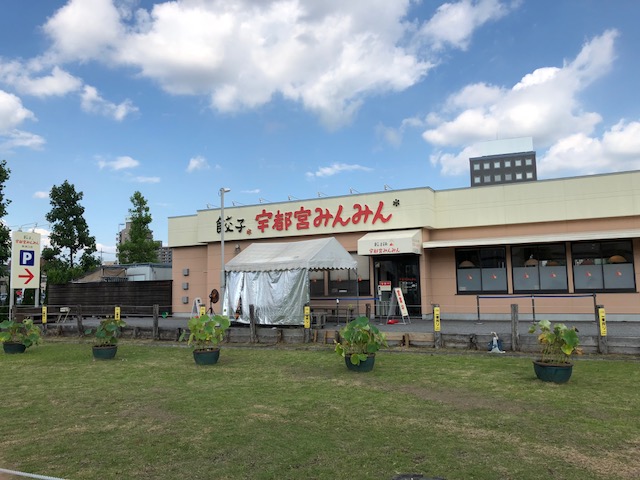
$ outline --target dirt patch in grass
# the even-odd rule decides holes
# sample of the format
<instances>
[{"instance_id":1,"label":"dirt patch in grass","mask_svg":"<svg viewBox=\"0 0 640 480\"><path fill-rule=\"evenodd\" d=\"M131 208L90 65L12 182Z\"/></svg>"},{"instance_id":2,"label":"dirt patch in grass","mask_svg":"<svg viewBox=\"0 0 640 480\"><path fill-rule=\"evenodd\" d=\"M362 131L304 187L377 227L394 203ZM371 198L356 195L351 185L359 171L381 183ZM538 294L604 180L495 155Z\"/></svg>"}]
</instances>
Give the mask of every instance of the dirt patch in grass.
<instances>
[{"instance_id":1,"label":"dirt patch in grass","mask_svg":"<svg viewBox=\"0 0 640 480\"><path fill-rule=\"evenodd\" d=\"M524 412L524 408L512 402L499 402L494 398L488 398L465 391L461 392L452 389L442 390L407 385L395 390L416 397L422 400L435 402L447 405L450 405L462 410L489 409L511 414L518 414Z\"/></svg>"}]
</instances>

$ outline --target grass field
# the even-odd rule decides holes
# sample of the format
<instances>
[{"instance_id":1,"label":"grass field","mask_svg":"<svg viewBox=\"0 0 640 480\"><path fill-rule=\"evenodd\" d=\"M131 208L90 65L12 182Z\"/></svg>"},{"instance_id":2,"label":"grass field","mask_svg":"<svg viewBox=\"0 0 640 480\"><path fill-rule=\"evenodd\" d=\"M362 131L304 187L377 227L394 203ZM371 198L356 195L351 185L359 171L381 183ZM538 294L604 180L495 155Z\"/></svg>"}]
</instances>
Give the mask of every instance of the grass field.
<instances>
[{"instance_id":1,"label":"grass field","mask_svg":"<svg viewBox=\"0 0 640 480\"><path fill-rule=\"evenodd\" d=\"M570 383L558 386L536 380L530 357L488 354L484 352L386 351L379 353L373 373L360 374L346 370L343 359L328 349L224 347L217 366L196 367L189 348L165 344L121 342L115 361L93 361L89 343L51 340L20 355L0 355L0 468L69 479L390 479L403 472L448 479L613 479L634 480L640 478L640 362L636 356L628 359L578 358Z\"/></svg>"}]
</instances>

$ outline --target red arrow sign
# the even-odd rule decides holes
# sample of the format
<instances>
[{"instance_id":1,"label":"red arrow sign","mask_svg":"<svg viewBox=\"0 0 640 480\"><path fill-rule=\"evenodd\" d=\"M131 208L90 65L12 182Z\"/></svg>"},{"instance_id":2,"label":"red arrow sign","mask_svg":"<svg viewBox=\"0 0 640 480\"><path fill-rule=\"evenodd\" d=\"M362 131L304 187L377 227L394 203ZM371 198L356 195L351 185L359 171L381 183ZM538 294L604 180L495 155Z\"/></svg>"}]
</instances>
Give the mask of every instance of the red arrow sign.
<instances>
[{"instance_id":1,"label":"red arrow sign","mask_svg":"<svg viewBox=\"0 0 640 480\"><path fill-rule=\"evenodd\" d=\"M27 280L23 283L28 284L34 277L34 276L27 267L25 270L27 274L25 275L18 275L18 278L27 278Z\"/></svg>"}]
</instances>

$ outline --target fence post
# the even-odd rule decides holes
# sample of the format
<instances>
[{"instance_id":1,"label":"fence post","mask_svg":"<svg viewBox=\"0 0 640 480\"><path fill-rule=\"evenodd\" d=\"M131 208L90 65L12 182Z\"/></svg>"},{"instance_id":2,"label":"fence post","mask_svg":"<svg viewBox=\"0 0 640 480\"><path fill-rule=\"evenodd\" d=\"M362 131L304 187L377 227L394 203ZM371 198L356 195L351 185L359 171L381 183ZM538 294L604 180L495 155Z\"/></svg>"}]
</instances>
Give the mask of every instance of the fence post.
<instances>
[{"instance_id":1,"label":"fence post","mask_svg":"<svg viewBox=\"0 0 640 480\"><path fill-rule=\"evenodd\" d=\"M441 326L440 315L440 308L439 304L433 304L433 310L434 332L434 338L435 348L441 348L442 346Z\"/></svg>"},{"instance_id":2,"label":"fence post","mask_svg":"<svg viewBox=\"0 0 640 480\"><path fill-rule=\"evenodd\" d=\"M598 353L603 354L607 354L608 352L607 334L606 317L605 309L603 305L596 305L596 310L595 315L596 323L599 331L597 336L598 346Z\"/></svg>"},{"instance_id":3,"label":"fence post","mask_svg":"<svg viewBox=\"0 0 640 480\"><path fill-rule=\"evenodd\" d=\"M77 304L76 309L77 307L76 317L78 332L79 336L84 336L84 331L82 313L82 306Z\"/></svg>"},{"instance_id":4,"label":"fence post","mask_svg":"<svg viewBox=\"0 0 640 480\"><path fill-rule=\"evenodd\" d=\"M511 351L520 351L519 340L519 332L518 327L519 323L518 308L518 304L511 304Z\"/></svg>"},{"instance_id":5,"label":"fence post","mask_svg":"<svg viewBox=\"0 0 640 480\"><path fill-rule=\"evenodd\" d=\"M152 336L153 340L158 340L159 338L159 328L158 324L159 320L159 305L154 303L153 308L153 325Z\"/></svg>"},{"instance_id":6,"label":"fence post","mask_svg":"<svg viewBox=\"0 0 640 480\"><path fill-rule=\"evenodd\" d=\"M250 342L252 343L256 343L257 338L256 337L256 331L255 310L255 306L253 305L249 305L250 319Z\"/></svg>"}]
</instances>

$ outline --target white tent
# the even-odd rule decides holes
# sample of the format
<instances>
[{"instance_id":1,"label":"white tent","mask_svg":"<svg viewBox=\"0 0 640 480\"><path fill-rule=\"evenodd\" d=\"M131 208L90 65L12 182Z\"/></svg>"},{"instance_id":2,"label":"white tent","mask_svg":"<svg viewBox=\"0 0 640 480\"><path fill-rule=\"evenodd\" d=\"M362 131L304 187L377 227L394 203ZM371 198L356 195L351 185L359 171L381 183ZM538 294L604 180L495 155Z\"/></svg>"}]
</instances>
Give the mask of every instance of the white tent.
<instances>
[{"instance_id":1,"label":"white tent","mask_svg":"<svg viewBox=\"0 0 640 480\"><path fill-rule=\"evenodd\" d=\"M302 325L304 321L304 306L310 302L308 271L313 270L342 269L357 269L357 262L336 239L332 238L283 243L253 243L225 265L226 285L223 301L223 311L238 312L237 322L249 323L249 304L254 306L256 322L260 324L279 325Z\"/></svg>"}]
</instances>

